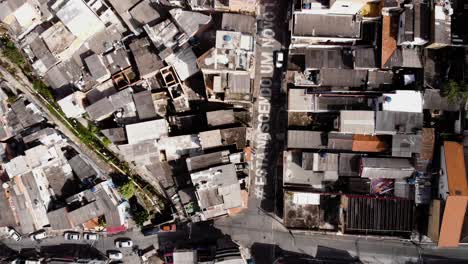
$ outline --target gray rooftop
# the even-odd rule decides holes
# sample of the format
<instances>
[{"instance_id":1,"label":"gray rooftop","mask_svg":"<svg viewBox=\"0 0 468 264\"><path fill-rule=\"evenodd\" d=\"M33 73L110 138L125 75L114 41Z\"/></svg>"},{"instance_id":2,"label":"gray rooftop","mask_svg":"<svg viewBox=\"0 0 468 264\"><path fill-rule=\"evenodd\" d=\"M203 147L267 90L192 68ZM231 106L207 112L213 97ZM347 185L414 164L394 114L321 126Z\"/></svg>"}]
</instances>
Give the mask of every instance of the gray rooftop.
<instances>
[{"instance_id":1,"label":"gray rooftop","mask_svg":"<svg viewBox=\"0 0 468 264\"><path fill-rule=\"evenodd\" d=\"M320 72L321 85L324 86L352 87L360 87L366 84L368 71L366 70L339 69L333 69L321 69Z\"/></svg>"},{"instance_id":2,"label":"gray rooftop","mask_svg":"<svg viewBox=\"0 0 468 264\"><path fill-rule=\"evenodd\" d=\"M195 190L193 187L188 187L178 191L179 196L182 204L188 204L188 203L196 201Z\"/></svg>"},{"instance_id":3,"label":"gray rooftop","mask_svg":"<svg viewBox=\"0 0 468 264\"><path fill-rule=\"evenodd\" d=\"M133 41L130 45L130 48L132 52L135 59L138 70L141 78L147 78L153 76L160 69L164 66L162 61L155 52L152 51L149 40L144 38Z\"/></svg>"},{"instance_id":4,"label":"gray rooftop","mask_svg":"<svg viewBox=\"0 0 468 264\"><path fill-rule=\"evenodd\" d=\"M198 12L187 11L177 8L176 8L169 11L172 16L176 22L183 31L190 37L194 35L204 26L211 22L211 16Z\"/></svg>"},{"instance_id":5,"label":"gray rooftop","mask_svg":"<svg viewBox=\"0 0 468 264\"><path fill-rule=\"evenodd\" d=\"M69 212L69 218L73 226L75 226L83 224L92 219L103 215L107 212L108 208L105 207L99 200L95 200L73 211Z\"/></svg>"},{"instance_id":6,"label":"gray rooftop","mask_svg":"<svg viewBox=\"0 0 468 264\"><path fill-rule=\"evenodd\" d=\"M222 22L221 29L224 30L231 31L235 31L254 35L256 30L255 26L256 22L255 17L246 15L230 13L223 13L222 16Z\"/></svg>"},{"instance_id":7,"label":"gray rooftop","mask_svg":"<svg viewBox=\"0 0 468 264\"><path fill-rule=\"evenodd\" d=\"M422 128L423 124L423 114L421 113L402 112L386 111L378 111L376 114L376 125L375 129L376 133L386 134L407 133L414 133L414 131Z\"/></svg>"},{"instance_id":8,"label":"gray rooftop","mask_svg":"<svg viewBox=\"0 0 468 264\"><path fill-rule=\"evenodd\" d=\"M92 54L94 55L89 56L84 59L86 65L91 75L95 81L99 81L101 82L105 80L110 78L110 73L108 69L106 67L104 63L102 58L98 55L96 54Z\"/></svg>"},{"instance_id":9,"label":"gray rooftop","mask_svg":"<svg viewBox=\"0 0 468 264\"><path fill-rule=\"evenodd\" d=\"M324 139L323 132L316 131L294 130L288 130L288 135L287 139L288 144L288 148L309 149L320 148L324 148Z\"/></svg>"},{"instance_id":10,"label":"gray rooftop","mask_svg":"<svg viewBox=\"0 0 468 264\"><path fill-rule=\"evenodd\" d=\"M114 113L114 108L110 100L106 97L102 99L87 107L86 106L86 111L91 119L94 120L99 121L106 118L110 116Z\"/></svg>"},{"instance_id":11,"label":"gray rooftop","mask_svg":"<svg viewBox=\"0 0 468 264\"><path fill-rule=\"evenodd\" d=\"M186 159L187 167L189 171L195 171L208 168L212 166L221 164L226 163L229 161L228 154L229 156L229 151L218 151L220 152L209 153L196 156L190 157Z\"/></svg>"},{"instance_id":12,"label":"gray rooftop","mask_svg":"<svg viewBox=\"0 0 468 264\"><path fill-rule=\"evenodd\" d=\"M147 165L146 164L146 168L150 173L159 183L164 189L171 187L175 185L175 183L171 166L166 162L162 162L156 161L151 164Z\"/></svg>"},{"instance_id":13,"label":"gray rooftop","mask_svg":"<svg viewBox=\"0 0 468 264\"><path fill-rule=\"evenodd\" d=\"M87 178L94 176L97 176L97 172L86 162L83 159L80 155L76 155L76 156L69 160L69 163L72 168L72 169L79 179L84 180Z\"/></svg>"},{"instance_id":14,"label":"gray rooftop","mask_svg":"<svg viewBox=\"0 0 468 264\"><path fill-rule=\"evenodd\" d=\"M52 211L48 212L47 215L50 222L51 228L54 230L65 230L73 228L73 224L69 221L68 217L68 213L67 208L63 207L62 208Z\"/></svg>"},{"instance_id":15,"label":"gray rooftop","mask_svg":"<svg viewBox=\"0 0 468 264\"><path fill-rule=\"evenodd\" d=\"M411 135L407 135L397 134L392 136L392 156L397 157L410 157L413 155L411 154L421 153L422 147L422 136L421 134Z\"/></svg>"},{"instance_id":16,"label":"gray rooftop","mask_svg":"<svg viewBox=\"0 0 468 264\"><path fill-rule=\"evenodd\" d=\"M297 36L325 37L348 38L359 38L361 34L361 22L356 20L355 16L351 15L316 14L312 14L296 13L294 17L293 34Z\"/></svg>"},{"instance_id":17,"label":"gray rooftop","mask_svg":"<svg viewBox=\"0 0 468 264\"><path fill-rule=\"evenodd\" d=\"M234 128L223 129L220 131L221 133L222 142L224 146L235 145L238 150L243 149L246 147L247 135L247 129L244 127L238 127Z\"/></svg>"},{"instance_id":18,"label":"gray rooftop","mask_svg":"<svg viewBox=\"0 0 468 264\"><path fill-rule=\"evenodd\" d=\"M357 177L359 176L361 155L357 154L347 153L340 153L339 156L339 169L338 173L340 177L344 176L349 177Z\"/></svg>"},{"instance_id":19,"label":"gray rooftop","mask_svg":"<svg viewBox=\"0 0 468 264\"><path fill-rule=\"evenodd\" d=\"M73 183L73 174L68 170L71 168L66 165L60 166L49 166L44 168L44 172L50 185L53 190L55 195L59 196L66 195L70 194L71 189L78 189L76 188L69 188L71 183Z\"/></svg>"},{"instance_id":20,"label":"gray rooftop","mask_svg":"<svg viewBox=\"0 0 468 264\"><path fill-rule=\"evenodd\" d=\"M110 70L111 74L114 74L118 72L131 66L128 56L128 54L126 50L122 48L121 48L108 53L104 55L106 67Z\"/></svg>"},{"instance_id":21,"label":"gray rooftop","mask_svg":"<svg viewBox=\"0 0 468 264\"><path fill-rule=\"evenodd\" d=\"M121 143L126 141L127 140L125 132L125 129L122 127L118 127L120 128L115 128L105 129L100 132L105 136L113 143Z\"/></svg>"},{"instance_id":22,"label":"gray rooftop","mask_svg":"<svg viewBox=\"0 0 468 264\"><path fill-rule=\"evenodd\" d=\"M353 68L352 59L352 55L346 56L342 49L338 48L329 48L325 49L313 48L299 48L291 50L291 54L299 55L303 56L304 60L304 67L307 68L317 69L324 68L349 69Z\"/></svg>"},{"instance_id":23,"label":"gray rooftop","mask_svg":"<svg viewBox=\"0 0 468 264\"><path fill-rule=\"evenodd\" d=\"M355 61L354 66L357 68L379 68L378 64L377 63L376 49L372 48L357 48L359 49L355 49Z\"/></svg>"},{"instance_id":24,"label":"gray rooftop","mask_svg":"<svg viewBox=\"0 0 468 264\"><path fill-rule=\"evenodd\" d=\"M411 177L415 170L411 164L408 159L392 158L377 158L363 157L361 160L362 165L361 177L368 178L380 178L397 179Z\"/></svg>"},{"instance_id":25,"label":"gray rooftop","mask_svg":"<svg viewBox=\"0 0 468 264\"><path fill-rule=\"evenodd\" d=\"M383 85L389 85L393 83L393 73L390 71L369 71L368 74L368 87L371 88L378 88Z\"/></svg>"},{"instance_id":26,"label":"gray rooftop","mask_svg":"<svg viewBox=\"0 0 468 264\"><path fill-rule=\"evenodd\" d=\"M145 120L155 118L157 117L155 105L154 105L150 91L147 90L145 91L133 94L133 98L136 108L139 120Z\"/></svg>"},{"instance_id":27,"label":"gray rooftop","mask_svg":"<svg viewBox=\"0 0 468 264\"><path fill-rule=\"evenodd\" d=\"M124 160L128 162L134 162L138 165L142 165L151 164L155 160L159 160L159 150L155 140L148 140L150 141L145 141L134 144L119 145L119 154L123 156Z\"/></svg>"},{"instance_id":28,"label":"gray rooftop","mask_svg":"<svg viewBox=\"0 0 468 264\"><path fill-rule=\"evenodd\" d=\"M328 148L330 149L343 150L352 150L353 146L353 134L330 133L328 133L328 134Z\"/></svg>"},{"instance_id":29,"label":"gray rooftop","mask_svg":"<svg viewBox=\"0 0 468 264\"><path fill-rule=\"evenodd\" d=\"M375 111L340 111L340 132L344 133L359 134L374 134L375 124Z\"/></svg>"},{"instance_id":30,"label":"gray rooftop","mask_svg":"<svg viewBox=\"0 0 468 264\"><path fill-rule=\"evenodd\" d=\"M129 11L134 21L138 22L138 24L143 25L157 20L161 17L160 16L159 12L152 6L149 0L144 0L139 3Z\"/></svg>"},{"instance_id":31,"label":"gray rooftop","mask_svg":"<svg viewBox=\"0 0 468 264\"><path fill-rule=\"evenodd\" d=\"M220 110L216 111L208 112L206 114L207 121L209 126L219 126L236 123L235 122L234 111L232 110Z\"/></svg>"},{"instance_id":32,"label":"gray rooftop","mask_svg":"<svg viewBox=\"0 0 468 264\"><path fill-rule=\"evenodd\" d=\"M118 13L122 13L129 10L130 8L134 6L139 2L142 0L109 0L109 1L114 8Z\"/></svg>"},{"instance_id":33,"label":"gray rooftop","mask_svg":"<svg viewBox=\"0 0 468 264\"><path fill-rule=\"evenodd\" d=\"M286 185L304 185L316 189L320 189L323 187L322 182L326 180L326 178L331 178L336 179L338 170L338 154L325 153L321 156L317 153L311 153L296 151L286 151L285 165L285 174L282 182Z\"/></svg>"},{"instance_id":34,"label":"gray rooftop","mask_svg":"<svg viewBox=\"0 0 468 264\"><path fill-rule=\"evenodd\" d=\"M251 82L250 75L248 74L229 74L228 77L228 84L229 92L232 93L250 94L251 92Z\"/></svg>"},{"instance_id":35,"label":"gray rooftop","mask_svg":"<svg viewBox=\"0 0 468 264\"><path fill-rule=\"evenodd\" d=\"M43 40L39 37L37 37L30 45L30 47L35 56L40 62L41 66L39 68L42 74L43 73L44 73L58 62L54 55L51 53L45 44Z\"/></svg>"},{"instance_id":36,"label":"gray rooftop","mask_svg":"<svg viewBox=\"0 0 468 264\"><path fill-rule=\"evenodd\" d=\"M170 66L171 64L179 77L181 81L185 81L187 79L200 71L197 62L197 58L195 54L191 48L186 48L166 58L166 61Z\"/></svg>"}]
</instances>

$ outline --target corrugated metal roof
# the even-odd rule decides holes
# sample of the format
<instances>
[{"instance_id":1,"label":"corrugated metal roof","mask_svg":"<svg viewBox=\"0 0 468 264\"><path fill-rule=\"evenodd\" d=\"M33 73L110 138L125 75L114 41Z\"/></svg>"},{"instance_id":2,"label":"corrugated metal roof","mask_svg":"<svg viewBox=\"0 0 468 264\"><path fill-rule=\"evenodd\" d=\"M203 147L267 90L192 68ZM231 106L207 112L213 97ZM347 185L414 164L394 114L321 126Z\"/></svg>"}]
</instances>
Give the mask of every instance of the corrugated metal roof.
<instances>
[{"instance_id":1,"label":"corrugated metal roof","mask_svg":"<svg viewBox=\"0 0 468 264\"><path fill-rule=\"evenodd\" d=\"M448 184L450 195L455 196L468 196L468 183L465 165L464 156L464 150L462 145L457 142L445 141L444 146L445 160L447 171Z\"/></svg>"},{"instance_id":2,"label":"corrugated metal roof","mask_svg":"<svg viewBox=\"0 0 468 264\"><path fill-rule=\"evenodd\" d=\"M344 133L361 134L374 134L375 124L375 118L374 120L375 113L372 111L340 111L340 132Z\"/></svg>"},{"instance_id":3,"label":"corrugated metal roof","mask_svg":"<svg viewBox=\"0 0 468 264\"><path fill-rule=\"evenodd\" d=\"M361 177L368 178L381 178L396 179L407 178L412 176L415 170L411 164L408 159L390 158L377 158L363 157L361 161L362 166L361 173Z\"/></svg>"},{"instance_id":4,"label":"corrugated metal roof","mask_svg":"<svg viewBox=\"0 0 468 264\"><path fill-rule=\"evenodd\" d=\"M392 136L392 156L399 157L410 157L415 153L421 153L422 143L422 136L421 134L413 135L409 135L397 134Z\"/></svg>"},{"instance_id":5,"label":"corrugated metal roof","mask_svg":"<svg viewBox=\"0 0 468 264\"><path fill-rule=\"evenodd\" d=\"M345 217L344 230L346 233L357 232L374 233L411 232L413 225L413 219L414 201L405 199L383 198L379 198L363 196L345 196L341 203L346 211Z\"/></svg>"},{"instance_id":6,"label":"corrugated metal roof","mask_svg":"<svg viewBox=\"0 0 468 264\"><path fill-rule=\"evenodd\" d=\"M224 30L234 31L251 34L255 34L255 17L246 15L229 13L223 13L222 16L222 22L221 29Z\"/></svg>"},{"instance_id":7,"label":"corrugated metal roof","mask_svg":"<svg viewBox=\"0 0 468 264\"><path fill-rule=\"evenodd\" d=\"M353 144L353 136L355 135L349 134L329 133L328 136L328 148L330 149L345 150L352 150Z\"/></svg>"},{"instance_id":8,"label":"corrugated metal roof","mask_svg":"<svg viewBox=\"0 0 468 264\"><path fill-rule=\"evenodd\" d=\"M239 93L250 94L251 92L251 84L250 75L248 74L229 74L228 77L228 88L230 89L229 93Z\"/></svg>"},{"instance_id":9,"label":"corrugated metal roof","mask_svg":"<svg viewBox=\"0 0 468 264\"><path fill-rule=\"evenodd\" d=\"M383 85L389 85L393 83L393 72L389 71L369 71L368 74L368 84L369 88L378 88Z\"/></svg>"},{"instance_id":10,"label":"corrugated metal roof","mask_svg":"<svg viewBox=\"0 0 468 264\"><path fill-rule=\"evenodd\" d=\"M359 176L360 166L361 155L357 154L345 153L340 153L339 156L339 176L354 177L355 177Z\"/></svg>"},{"instance_id":11,"label":"corrugated metal roof","mask_svg":"<svg viewBox=\"0 0 468 264\"><path fill-rule=\"evenodd\" d=\"M355 54L354 61L355 59L354 66L357 68L378 68L376 53L376 50L373 48L359 48L354 50Z\"/></svg>"},{"instance_id":12,"label":"corrugated metal roof","mask_svg":"<svg viewBox=\"0 0 468 264\"><path fill-rule=\"evenodd\" d=\"M312 14L296 13L294 16L293 35L300 36L323 37L330 37L353 38L359 38L361 34L361 21L357 21L355 15L343 15L321 14Z\"/></svg>"},{"instance_id":13,"label":"corrugated metal roof","mask_svg":"<svg viewBox=\"0 0 468 264\"><path fill-rule=\"evenodd\" d=\"M388 111L378 111L376 117L376 125L375 132L378 133L390 134L401 133L414 133L414 130L421 129L423 125L423 114L421 113L400 112Z\"/></svg>"},{"instance_id":14,"label":"corrugated metal roof","mask_svg":"<svg viewBox=\"0 0 468 264\"><path fill-rule=\"evenodd\" d=\"M133 99L135 104L139 119L141 120L145 120L154 118L157 116L156 111L156 109L152 99L151 92L149 91L145 91L133 94Z\"/></svg>"},{"instance_id":15,"label":"corrugated metal roof","mask_svg":"<svg viewBox=\"0 0 468 264\"><path fill-rule=\"evenodd\" d=\"M232 109L230 110L222 110L207 112L206 115L207 121L209 126L219 126L224 125L231 124L235 123L234 111Z\"/></svg>"},{"instance_id":16,"label":"corrugated metal roof","mask_svg":"<svg viewBox=\"0 0 468 264\"><path fill-rule=\"evenodd\" d=\"M339 69L321 69L320 72L321 85L324 86L352 87L360 87L366 84L368 71L366 70Z\"/></svg>"},{"instance_id":17,"label":"corrugated metal roof","mask_svg":"<svg viewBox=\"0 0 468 264\"><path fill-rule=\"evenodd\" d=\"M440 235L438 243L438 247L457 247L459 244L463 227L465 217L468 203L468 196L448 196L445 207L444 212L440 233Z\"/></svg>"},{"instance_id":18,"label":"corrugated metal roof","mask_svg":"<svg viewBox=\"0 0 468 264\"><path fill-rule=\"evenodd\" d=\"M323 132L314 131L296 130L288 130L288 148L312 149L317 148L323 148L324 144L323 139L324 139Z\"/></svg>"}]
</instances>

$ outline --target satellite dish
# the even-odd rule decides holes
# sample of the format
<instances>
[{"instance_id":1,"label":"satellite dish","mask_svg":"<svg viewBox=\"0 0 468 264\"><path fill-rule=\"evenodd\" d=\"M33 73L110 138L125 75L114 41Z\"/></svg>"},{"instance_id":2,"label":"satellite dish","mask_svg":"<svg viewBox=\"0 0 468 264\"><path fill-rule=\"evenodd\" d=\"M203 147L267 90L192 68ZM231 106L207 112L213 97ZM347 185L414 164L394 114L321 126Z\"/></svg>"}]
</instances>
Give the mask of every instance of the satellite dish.
<instances>
[{"instance_id":1,"label":"satellite dish","mask_svg":"<svg viewBox=\"0 0 468 264\"><path fill-rule=\"evenodd\" d=\"M6 182L2 184L3 189L7 189L11 186Z\"/></svg>"}]
</instances>

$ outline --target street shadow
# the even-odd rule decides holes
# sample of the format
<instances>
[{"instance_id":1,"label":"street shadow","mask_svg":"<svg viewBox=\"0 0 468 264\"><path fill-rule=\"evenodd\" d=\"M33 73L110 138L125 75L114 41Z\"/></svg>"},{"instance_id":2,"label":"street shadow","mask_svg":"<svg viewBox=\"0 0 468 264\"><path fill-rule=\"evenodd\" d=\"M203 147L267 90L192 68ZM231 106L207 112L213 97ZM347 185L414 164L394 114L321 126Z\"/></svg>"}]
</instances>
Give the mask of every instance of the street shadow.
<instances>
[{"instance_id":1,"label":"street shadow","mask_svg":"<svg viewBox=\"0 0 468 264\"><path fill-rule=\"evenodd\" d=\"M317 253L315 257L307 254L284 250L278 246L272 244L254 243L251 249L252 256L256 264L294 264L330 263L331 264L358 264L363 262L358 259L350 255L347 251L343 250L320 246L317 249Z\"/></svg>"},{"instance_id":2,"label":"street shadow","mask_svg":"<svg viewBox=\"0 0 468 264\"><path fill-rule=\"evenodd\" d=\"M94 261L100 260L104 261L108 259L104 254L95 248L87 244L60 244L58 245L48 246L44 246L40 248L40 252L41 256L45 258L52 259L56 258L63 259L92 260L96 260Z\"/></svg>"},{"instance_id":3,"label":"street shadow","mask_svg":"<svg viewBox=\"0 0 468 264\"><path fill-rule=\"evenodd\" d=\"M214 221L210 220L211 221L206 221L194 223L188 225L178 226L177 232L167 232L159 233L158 236L159 247L160 251L168 253L177 248L196 248L202 245L216 245L218 240L223 238L230 239L230 237L225 235L218 229L214 227Z\"/></svg>"},{"instance_id":4,"label":"street shadow","mask_svg":"<svg viewBox=\"0 0 468 264\"><path fill-rule=\"evenodd\" d=\"M418 262L416 263L433 264L460 264L467 263L467 260L463 260L454 258L449 258L433 255L422 255L421 260Z\"/></svg>"}]
</instances>

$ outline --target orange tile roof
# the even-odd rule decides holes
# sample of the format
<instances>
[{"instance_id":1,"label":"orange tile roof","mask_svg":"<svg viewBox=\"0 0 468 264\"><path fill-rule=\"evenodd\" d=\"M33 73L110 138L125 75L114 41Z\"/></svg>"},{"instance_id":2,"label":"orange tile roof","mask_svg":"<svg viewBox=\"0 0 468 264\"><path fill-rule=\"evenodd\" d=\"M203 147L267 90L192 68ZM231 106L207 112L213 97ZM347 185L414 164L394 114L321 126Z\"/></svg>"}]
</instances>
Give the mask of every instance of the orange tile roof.
<instances>
[{"instance_id":1,"label":"orange tile roof","mask_svg":"<svg viewBox=\"0 0 468 264\"><path fill-rule=\"evenodd\" d=\"M449 192L451 196L468 196L468 181L466 175L466 171L464 157L464 150L462 144L456 142L448 141L444 141L444 147L445 161L447 170L448 186Z\"/></svg>"},{"instance_id":2,"label":"orange tile roof","mask_svg":"<svg viewBox=\"0 0 468 264\"><path fill-rule=\"evenodd\" d=\"M383 15L382 32L382 50L381 65L383 69L387 62L392 56L397 49L398 27L398 23L399 17L391 14L386 14L388 15Z\"/></svg>"},{"instance_id":3,"label":"orange tile roof","mask_svg":"<svg viewBox=\"0 0 468 264\"><path fill-rule=\"evenodd\" d=\"M387 150L388 146L386 142L382 140L377 136L363 135L353 135L352 151L373 152L381 152Z\"/></svg>"},{"instance_id":4,"label":"orange tile roof","mask_svg":"<svg viewBox=\"0 0 468 264\"><path fill-rule=\"evenodd\" d=\"M459 244L468 202L468 196L449 196L447 199L443 217L439 240L438 243L438 247L457 247Z\"/></svg>"}]
</instances>

